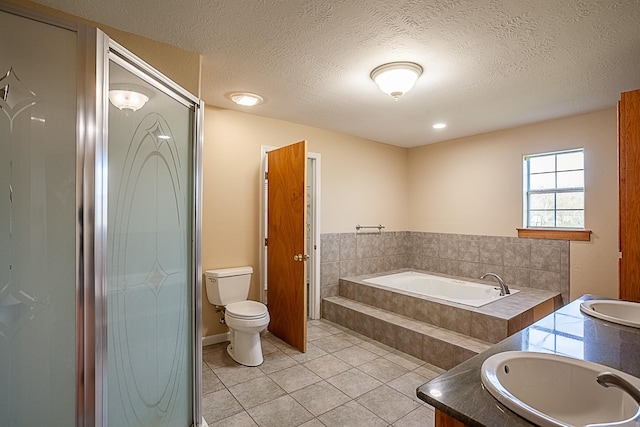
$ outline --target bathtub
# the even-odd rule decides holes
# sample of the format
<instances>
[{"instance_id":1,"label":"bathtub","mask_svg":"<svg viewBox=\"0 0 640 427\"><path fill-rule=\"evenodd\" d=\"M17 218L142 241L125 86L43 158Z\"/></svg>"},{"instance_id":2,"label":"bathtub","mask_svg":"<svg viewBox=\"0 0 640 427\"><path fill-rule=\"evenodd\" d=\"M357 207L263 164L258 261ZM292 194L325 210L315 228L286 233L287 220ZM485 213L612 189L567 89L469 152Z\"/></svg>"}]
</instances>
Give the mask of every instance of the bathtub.
<instances>
[{"instance_id":1,"label":"bathtub","mask_svg":"<svg viewBox=\"0 0 640 427\"><path fill-rule=\"evenodd\" d=\"M500 296L499 286L495 286L421 273L408 271L405 272L376 277L363 280L365 282L382 286L387 288L400 290L475 307L479 307L509 296L510 295ZM510 289L512 295L518 292L518 290Z\"/></svg>"}]
</instances>

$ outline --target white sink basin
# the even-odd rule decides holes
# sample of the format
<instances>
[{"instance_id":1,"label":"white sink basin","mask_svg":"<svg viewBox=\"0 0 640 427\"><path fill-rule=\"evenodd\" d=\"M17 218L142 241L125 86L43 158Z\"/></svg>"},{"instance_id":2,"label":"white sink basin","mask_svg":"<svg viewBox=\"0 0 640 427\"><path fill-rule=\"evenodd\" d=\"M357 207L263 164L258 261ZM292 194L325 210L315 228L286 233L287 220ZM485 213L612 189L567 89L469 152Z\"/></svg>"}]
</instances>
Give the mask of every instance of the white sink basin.
<instances>
[{"instance_id":1,"label":"white sink basin","mask_svg":"<svg viewBox=\"0 0 640 427\"><path fill-rule=\"evenodd\" d=\"M640 303L617 300L591 300L587 301L583 301L580 306L581 311L586 314L597 318L619 324L640 328Z\"/></svg>"},{"instance_id":2,"label":"white sink basin","mask_svg":"<svg viewBox=\"0 0 640 427\"><path fill-rule=\"evenodd\" d=\"M640 421L640 406L631 395L615 386L607 387L597 383L597 376L605 371L617 375L635 387L640 387L640 379L599 364L553 354L530 352L510 351L496 354L486 359L481 368L482 383L492 396L509 409L531 422L541 426L602 426L606 425L625 426L638 426Z\"/></svg>"}]
</instances>

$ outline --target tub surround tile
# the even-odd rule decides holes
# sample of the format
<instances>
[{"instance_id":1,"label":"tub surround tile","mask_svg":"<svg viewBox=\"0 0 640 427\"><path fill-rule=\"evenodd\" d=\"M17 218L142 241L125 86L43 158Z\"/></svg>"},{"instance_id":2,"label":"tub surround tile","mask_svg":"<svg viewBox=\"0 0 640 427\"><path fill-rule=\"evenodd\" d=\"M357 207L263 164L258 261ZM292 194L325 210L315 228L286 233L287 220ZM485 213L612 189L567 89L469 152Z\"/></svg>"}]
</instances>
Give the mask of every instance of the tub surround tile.
<instances>
[{"instance_id":1,"label":"tub surround tile","mask_svg":"<svg viewBox=\"0 0 640 427\"><path fill-rule=\"evenodd\" d=\"M471 335L471 311L447 305L442 305L440 312L440 327L467 335Z\"/></svg>"},{"instance_id":2,"label":"tub surround tile","mask_svg":"<svg viewBox=\"0 0 640 427\"><path fill-rule=\"evenodd\" d=\"M442 305L439 303L431 301L424 299L423 298L420 302L416 302L416 306L414 311L415 315L414 319L424 322L437 326L441 326L441 311Z\"/></svg>"},{"instance_id":3,"label":"tub surround tile","mask_svg":"<svg viewBox=\"0 0 640 427\"><path fill-rule=\"evenodd\" d=\"M321 286L326 286L337 285L339 281L340 269L340 262L324 262L321 269L320 274L320 280Z\"/></svg>"},{"instance_id":4,"label":"tub surround tile","mask_svg":"<svg viewBox=\"0 0 640 427\"><path fill-rule=\"evenodd\" d=\"M559 273L561 266L561 252L560 248L544 244L531 244L531 268L535 270L539 270Z\"/></svg>"},{"instance_id":5,"label":"tub surround tile","mask_svg":"<svg viewBox=\"0 0 640 427\"><path fill-rule=\"evenodd\" d=\"M358 333L363 335L369 337L373 336L374 323L374 319L370 316L363 313L358 312L354 312L354 319L353 330Z\"/></svg>"},{"instance_id":6,"label":"tub surround tile","mask_svg":"<svg viewBox=\"0 0 640 427\"><path fill-rule=\"evenodd\" d=\"M531 244L528 240L523 242L513 242L505 243L504 248L504 265L510 267L524 268L525 269L530 268L531 250Z\"/></svg>"},{"instance_id":7,"label":"tub surround tile","mask_svg":"<svg viewBox=\"0 0 640 427\"><path fill-rule=\"evenodd\" d=\"M454 358L455 346L449 342L445 342L430 336L423 336L423 344L422 359L428 363L435 365L447 370L450 369L456 365Z\"/></svg>"},{"instance_id":8,"label":"tub surround tile","mask_svg":"<svg viewBox=\"0 0 640 427\"><path fill-rule=\"evenodd\" d=\"M414 357L446 369L456 365L484 349L491 342L497 342L532 322L532 307L552 298L554 307L568 297L569 275L569 242L488 236L478 236L417 232L384 232L380 234L341 233L327 236L324 249L328 259L321 263L323 316L386 346L394 351L398 348ZM510 287L522 291L502 300L476 308L433 300L428 297L412 298L411 293L391 292L379 286L362 282L380 272L399 272L410 269L481 282L494 286L498 283L493 280L479 281L479 276L490 271L502 276ZM321 351L331 354L341 350L319 339L315 342Z\"/></svg>"},{"instance_id":9,"label":"tub surround tile","mask_svg":"<svg viewBox=\"0 0 640 427\"><path fill-rule=\"evenodd\" d=\"M360 329L364 335L369 334L372 339L393 349L390 353L397 351L402 351L406 358L412 356L417 360L422 360L446 368L450 367L453 362L465 359L471 355L483 351L489 346L488 342L466 335L430 325L396 314L377 308L339 297L335 297L327 301L337 306L336 312L349 310L362 317L362 324L372 325L371 329ZM438 349L449 349L448 353L440 358L429 354L425 360L425 343L434 345ZM444 359L449 357L449 361L445 363ZM364 348L365 343L358 345ZM358 331L358 324L354 329Z\"/></svg>"},{"instance_id":10,"label":"tub surround tile","mask_svg":"<svg viewBox=\"0 0 640 427\"><path fill-rule=\"evenodd\" d=\"M335 262L339 261L340 257L340 236L337 234L325 234L321 236L321 248L321 259L325 262Z\"/></svg>"},{"instance_id":11,"label":"tub surround tile","mask_svg":"<svg viewBox=\"0 0 640 427\"><path fill-rule=\"evenodd\" d=\"M499 318L476 312L471 312L471 329L470 336L492 343L496 343L507 337L509 334L509 320Z\"/></svg>"},{"instance_id":12,"label":"tub surround tile","mask_svg":"<svg viewBox=\"0 0 640 427\"><path fill-rule=\"evenodd\" d=\"M339 252L340 260L354 260L357 258L356 243L356 238L355 233L346 233L340 234L339 245Z\"/></svg>"},{"instance_id":13,"label":"tub surround tile","mask_svg":"<svg viewBox=\"0 0 640 427\"><path fill-rule=\"evenodd\" d=\"M373 334L372 338L379 342L380 342L393 348L396 348L396 340L397 332L396 326L382 319L374 319L373 328Z\"/></svg>"},{"instance_id":14,"label":"tub surround tile","mask_svg":"<svg viewBox=\"0 0 640 427\"><path fill-rule=\"evenodd\" d=\"M321 297L322 299L330 297L339 295L339 286L337 285L333 285L331 286L325 286L321 288Z\"/></svg>"},{"instance_id":15,"label":"tub surround tile","mask_svg":"<svg viewBox=\"0 0 640 427\"><path fill-rule=\"evenodd\" d=\"M463 277L474 280L486 272L494 272L502 276L511 287L537 287L544 290L558 290L566 300L569 294L569 241L528 239L494 236L484 236L405 231L367 234L341 233L321 234L323 256L321 260L321 287L337 286L338 278L358 276L405 268L416 269ZM335 295L335 290L326 291L323 295ZM547 276L548 272L559 273L559 276ZM535 278L541 271L545 279ZM556 280L552 285L549 280Z\"/></svg>"},{"instance_id":16,"label":"tub surround tile","mask_svg":"<svg viewBox=\"0 0 640 427\"><path fill-rule=\"evenodd\" d=\"M480 251L479 262L481 263L501 266L504 265L503 257L504 247L504 243L501 239L497 238L488 238L480 241L479 253Z\"/></svg>"},{"instance_id":17,"label":"tub surround tile","mask_svg":"<svg viewBox=\"0 0 640 427\"><path fill-rule=\"evenodd\" d=\"M357 275L357 261L354 259L343 261L342 259L339 263L340 277L349 277ZM323 263L320 267L322 268Z\"/></svg>"},{"instance_id":18,"label":"tub surround tile","mask_svg":"<svg viewBox=\"0 0 640 427\"><path fill-rule=\"evenodd\" d=\"M458 244L459 242L457 238L452 237L456 235L451 235L444 238L441 237L439 240L438 251L438 257L446 259L456 260L460 259L459 254L459 249Z\"/></svg>"},{"instance_id":19,"label":"tub surround tile","mask_svg":"<svg viewBox=\"0 0 640 427\"><path fill-rule=\"evenodd\" d=\"M363 258L356 260L356 267L358 275L364 275L369 274L380 273L384 271L384 257L372 257L368 258Z\"/></svg>"},{"instance_id":20,"label":"tub surround tile","mask_svg":"<svg viewBox=\"0 0 640 427\"><path fill-rule=\"evenodd\" d=\"M418 332L411 330L407 328L398 328L396 339L396 343L395 348L407 354L417 357L422 357L422 347L421 343L422 339L422 335Z\"/></svg>"},{"instance_id":21,"label":"tub surround tile","mask_svg":"<svg viewBox=\"0 0 640 427\"><path fill-rule=\"evenodd\" d=\"M480 245L478 241L474 240L465 240L460 243L459 248L459 259L462 261L466 261L474 263L478 263L480 259Z\"/></svg>"},{"instance_id":22,"label":"tub surround tile","mask_svg":"<svg viewBox=\"0 0 640 427\"><path fill-rule=\"evenodd\" d=\"M355 299L355 291L357 286L354 282L342 280L340 280L339 285L339 295L349 299Z\"/></svg>"}]
</instances>

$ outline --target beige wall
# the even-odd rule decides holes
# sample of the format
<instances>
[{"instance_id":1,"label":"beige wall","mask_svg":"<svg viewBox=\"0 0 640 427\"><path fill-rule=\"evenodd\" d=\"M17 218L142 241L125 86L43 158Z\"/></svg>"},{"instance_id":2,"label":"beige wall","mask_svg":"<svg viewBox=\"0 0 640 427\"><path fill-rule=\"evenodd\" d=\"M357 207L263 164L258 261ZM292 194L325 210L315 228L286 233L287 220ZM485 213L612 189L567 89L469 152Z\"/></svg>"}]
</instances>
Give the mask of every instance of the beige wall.
<instances>
[{"instance_id":1,"label":"beige wall","mask_svg":"<svg viewBox=\"0 0 640 427\"><path fill-rule=\"evenodd\" d=\"M73 22L81 23L98 27L114 40L151 65L194 95L200 96L200 72L201 58L199 54L191 52L163 43L120 30L98 23L81 18L25 0L9 0L7 2L23 7L69 20Z\"/></svg>"},{"instance_id":2,"label":"beige wall","mask_svg":"<svg viewBox=\"0 0 640 427\"><path fill-rule=\"evenodd\" d=\"M521 225L521 155L585 146L586 186L586 226L594 232L590 243L571 243L571 299L588 292L615 297L617 293L617 235L618 213L617 184L616 113L613 109L406 150L324 130L232 111L207 107L205 113L203 247L203 269L241 265L251 265L258 270L258 243L260 145L281 146L304 139L309 140L309 150L321 154L322 193L321 232L328 233L353 231L356 224L384 224L388 231L405 230L471 234L516 236L515 228ZM111 37L194 94L199 95L201 58L198 54L98 24ZM225 331L206 299L203 306L205 336ZM23 0L9 0L15 4L83 23L91 22ZM258 280L255 273L250 297L259 299Z\"/></svg>"},{"instance_id":3,"label":"beige wall","mask_svg":"<svg viewBox=\"0 0 640 427\"><path fill-rule=\"evenodd\" d=\"M354 231L357 224L383 224L390 230L407 230L406 210L408 206L406 172L406 149L395 147L320 129L207 106L205 112L205 130L203 168L203 269L250 265L254 270L250 298L259 300L258 271L259 267L260 171L261 145L278 147L304 140L308 140L308 150L321 155L321 233ZM217 323L219 317L205 298L203 302L203 336L225 332L227 328Z\"/></svg>"},{"instance_id":4,"label":"beige wall","mask_svg":"<svg viewBox=\"0 0 640 427\"><path fill-rule=\"evenodd\" d=\"M570 246L570 298L574 299L586 293L592 293L613 297L617 297L617 269L618 203L616 109L612 109L550 121L528 126L470 137L411 149L408 156L409 184L409 230L480 235L517 236L516 228L522 226L522 155L582 147L585 151L585 227L593 231L591 242L572 242Z\"/></svg>"}]
</instances>

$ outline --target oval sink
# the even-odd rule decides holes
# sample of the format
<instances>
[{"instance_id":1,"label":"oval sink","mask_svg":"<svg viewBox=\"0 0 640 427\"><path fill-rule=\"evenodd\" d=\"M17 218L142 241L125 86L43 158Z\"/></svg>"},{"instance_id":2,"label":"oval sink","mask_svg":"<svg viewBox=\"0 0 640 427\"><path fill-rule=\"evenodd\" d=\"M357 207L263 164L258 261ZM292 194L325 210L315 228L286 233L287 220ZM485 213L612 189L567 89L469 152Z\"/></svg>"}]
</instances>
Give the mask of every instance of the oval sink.
<instances>
[{"instance_id":1,"label":"oval sink","mask_svg":"<svg viewBox=\"0 0 640 427\"><path fill-rule=\"evenodd\" d=\"M599 374L601 379L614 377L626 382L638 399L640 379L603 365L554 354L531 352L510 351L496 354L486 359L481 368L481 379L483 384L493 397L505 406L527 420L541 426L602 426L606 425L625 426L637 426L640 419L640 405L631 395L612 383L601 385L597 380Z\"/></svg>"},{"instance_id":2,"label":"oval sink","mask_svg":"<svg viewBox=\"0 0 640 427\"><path fill-rule=\"evenodd\" d=\"M583 301L580 305L581 311L586 314L597 318L615 323L633 327L640 328L640 303L617 300L591 300Z\"/></svg>"}]
</instances>

